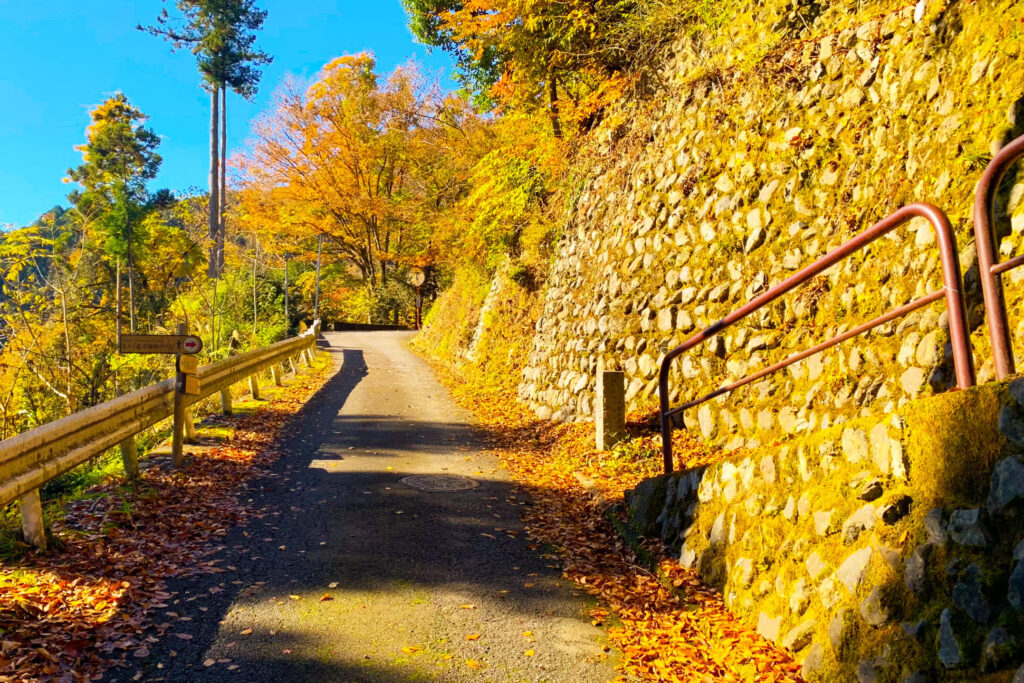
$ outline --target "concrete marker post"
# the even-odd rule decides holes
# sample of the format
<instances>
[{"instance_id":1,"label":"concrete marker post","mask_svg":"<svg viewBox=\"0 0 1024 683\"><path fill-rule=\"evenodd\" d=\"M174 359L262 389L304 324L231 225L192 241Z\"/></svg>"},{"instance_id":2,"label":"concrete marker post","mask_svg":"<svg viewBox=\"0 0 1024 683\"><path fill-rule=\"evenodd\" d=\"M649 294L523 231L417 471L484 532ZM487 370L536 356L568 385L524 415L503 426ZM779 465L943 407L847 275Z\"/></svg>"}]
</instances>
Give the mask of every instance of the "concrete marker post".
<instances>
[{"instance_id":1,"label":"concrete marker post","mask_svg":"<svg viewBox=\"0 0 1024 683\"><path fill-rule=\"evenodd\" d=\"M595 415L596 449L600 451L609 450L626 438L625 418L624 375L623 371L609 371L604 369L604 362L599 361L596 376L596 396Z\"/></svg>"},{"instance_id":2,"label":"concrete marker post","mask_svg":"<svg viewBox=\"0 0 1024 683\"><path fill-rule=\"evenodd\" d=\"M277 387L283 386L279 365L275 364L276 365L271 366L271 376L274 383Z\"/></svg>"},{"instance_id":3,"label":"concrete marker post","mask_svg":"<svg viewBox=\"0 0 1024 683\"><path fill-rule=\"evenodd\" d=\"M20 510L23 534L27 544L44 551L47 547L45 523L40 496L39 489L34 489L23 494L20 499Z\"/></svg>"},{"instance_id":4,"label":"concrete marker post","mask_svg":"<svg viewBox=\"0 0 1024 683\"><path fill-rule=\"evenodd\" d=\"M248 379L248 381L251 397L254 400L260 400L259 379L257 374L252 374Z\"/></svg>"}]
</instances>

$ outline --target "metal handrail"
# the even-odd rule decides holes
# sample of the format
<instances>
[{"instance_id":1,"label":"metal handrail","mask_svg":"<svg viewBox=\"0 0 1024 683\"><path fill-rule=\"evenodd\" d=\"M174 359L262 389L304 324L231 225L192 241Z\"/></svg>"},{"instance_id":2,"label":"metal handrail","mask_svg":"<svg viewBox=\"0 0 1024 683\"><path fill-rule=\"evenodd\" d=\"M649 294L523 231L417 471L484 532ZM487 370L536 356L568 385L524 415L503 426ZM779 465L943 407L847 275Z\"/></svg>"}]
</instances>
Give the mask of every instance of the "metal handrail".
<instances>
[{"instance_id":1,"label":"metal handrail","mask_svg":"<svg viewBox=\"0 0 1024 683\"><path fill-rule=\"evenodd\" d=\"M4 505L37 488L91 458L173 415L176 380L172 378L134 391L52 422L44 424L0 442L0 505ZM199 369L200 395L186 396L185 405L191 405L269 367L282 362L316 343L320 325L317 320L308 331L298 336L213 363Z\"/></svg>"},{"instance_id":2,"label":"metal handrail","mask_svg":"<svg viewBox=\"0 0 1024 683\"><path fill-rule=\"evenodd\" d=\"M661 363L659 375L659 396L664 465L666 474L673 470L671 433L673 416L713 398L725 394L767 375L933 302L945 296L957 383L960 388L974 386L975 374L969 339L966 310L954 233L946 215L935 206L924 203L915 203L903 207L726 316L692 336L679 346L667 352ZM915 217L927 219L935 230L943 269L944 287L937 290L818 345L793 355L767 368L675 408L669 408L669 373L673 360L810 279Z\"/></svg>"},{"instance_id":3,"label":"metal handrail","mask_svg":"<svg viewBox=\"0 0 1024 683\"><path fill-rule=\"evenodd\" d=\"M1012 351L1001 274L1024 264L1024 255L1019 255L1004 262L999 262L995 246L994 211L995 194L999 185L1012 164L1024 158L1024 135L1003 147L993 158L986 168L976 188L973 212L975 237L979 264L979 269L996 377L1000 380L1016 372Z\"/></svg>"}]
</instances>

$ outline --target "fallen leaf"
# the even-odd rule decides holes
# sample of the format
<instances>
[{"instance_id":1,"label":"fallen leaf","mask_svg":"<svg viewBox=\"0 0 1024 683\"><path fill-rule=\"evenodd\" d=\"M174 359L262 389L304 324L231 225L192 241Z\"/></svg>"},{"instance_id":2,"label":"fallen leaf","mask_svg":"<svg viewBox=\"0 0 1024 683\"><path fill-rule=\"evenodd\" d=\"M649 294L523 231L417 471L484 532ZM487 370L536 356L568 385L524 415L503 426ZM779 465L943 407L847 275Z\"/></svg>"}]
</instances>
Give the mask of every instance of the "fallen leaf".
<instances>
[{"instance_id":1,"label":"fallen leaf","mask_svg":"<svg viewBox=\"0 0 1024 683\"><path fill-rule=\"evenodd\" d=\"M474 633L475 634L469 634L465 636L465 640L470 641L475 641L480 639L482 634L478 634Z\"/></svg>"},{"instance_id":2,"label":"fallen leaf","mask_svg":"<svg viewBox=\"0 0 1024 683\"><path fill-rule=\"evenodd\" d=\"M241 631L240 630L240 635L244 636L249 635L253 633L253 629L251 628L247 628Z\"/></svg>"},{"instance_id":3,"label":"fallen leaf","mask_svg":"<svg viewBox=\"0 0 1024 683\"><path fill-rule=\"evenodd\" d=\"M528 657L532 657L535 655L535 651L532 649L530 649L525 651L524 655Z\"/></svg>"},{"instance_id":4,"label":"fallen leaf","mask_svg":"<svg viewBox=\"0 0 1024 683\"><path fill-rule=\"evenodd\" d=\"M203 667L208 667L213 666L216 662L216 660L211 658L207 658L203 663Z\"/></svg>"},{"instance_id":5,"label":"fallen leaf","mask_svg":"<svg viewBox=\"0 0 1024 683\"><path fill-rule=\"evenodd\" d=\"M466 666L473 669L480 669L484 668L484 664L474 659L467 659L465 662Z\"/></svg>"},{"instance_id":6,"label":"fallen leaf","mask_svg":"<svg viewBox=\"0 0 1024 683\"><path fill-rule=\"evenodd\" d=\"M321 602L334 600L334 598L330 595L325 593L320 599Z\"/></svg>"}]
</instances>

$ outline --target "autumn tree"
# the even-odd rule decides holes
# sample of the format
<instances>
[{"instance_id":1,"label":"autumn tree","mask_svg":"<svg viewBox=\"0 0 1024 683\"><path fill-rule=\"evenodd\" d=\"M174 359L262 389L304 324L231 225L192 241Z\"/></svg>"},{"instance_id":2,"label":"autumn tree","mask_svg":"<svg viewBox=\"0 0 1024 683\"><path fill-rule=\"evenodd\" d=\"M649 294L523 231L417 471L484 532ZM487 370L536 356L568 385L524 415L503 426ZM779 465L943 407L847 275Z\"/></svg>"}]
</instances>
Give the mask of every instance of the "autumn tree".
<instances>
[{"instance_id":1,"label":"autumn tree","mask_svg":"<svg viewBox=\"0 0 1024 683\"><path fill-rule=\"evenodd\" d=\"M209 201L209 234L210 240L209 273L211 277L218 277L224 266L225 227L223 217L226 200L226 173L224 163L226 152L226 96L228 88L247 99L255 95L261 76L260 67L271 62L271 56L255 47L256 33L263 25L268 12L257 8L255 0L177 0L175 4L180 16L172 17L165 7L158 17L156 25L137 28L169 40L175 49L188 48L196 57L204 88L211 94Z\"/></svg>"},{"instance_id":2,"label":"autumn tree","mask_svg":"<svg viewBox=\"0 0 1024 683\"><path fill-rule=\"evenodd\" d=\"M277 93L274 108L254 124L254 145L239 161L245 177L239 211L245 221L260 223L276 232L278 241L288 234L294 242L321 233L329 239L325 247L352 265L371 290L385 285L390 275L427 246L432 219L458 191L449 142L453 137L464 138L467 121L474 118L463 101L439 97L436 86L427 82L413 65L400 67L385 79L377 76L375 59L367 54L340 57L326 65L315 82L307 87L293 80Z\"/></svg>"},{"instance_id":3,"label":"autumn tree","mask_svg":"<svg viewBox=\"0 0 1024 683\"><path fill-rule=\"evenodd\" d=\"M67 171L67 180L78 183L83 189L71 192L69 198L84 215L93 216L104 237L106 254L114 261L126 263L129 289L129 314L131 330L136 328L135 271L136 254L140 240L139 232L150 198L145 184L155 177L161 162L157 149L160 143L159 137L143 123L149 118L130 103L124 94L117 93L91 112L92 124L87 128L87 143L75 148L83 154L83 164Z\"/></svg>"},{"instance_id":4,"label":"autumn tree","mask_svg":"<svg viewBox=\"0 0 1024 683\"><path fill-rule=\"evenodd\" d=\"M563 133L562 119L568 114L575 120L583 119L615 95L622 80L621 73L627 64L628 50L616 30L637 4L630 0L403 0L414 34L424 43L442 48L456 57L463 81L478 93L480 99L491 99L499 104L529 110L545 108L554 136L561 138Z\"/></svg>"}]
</instances>

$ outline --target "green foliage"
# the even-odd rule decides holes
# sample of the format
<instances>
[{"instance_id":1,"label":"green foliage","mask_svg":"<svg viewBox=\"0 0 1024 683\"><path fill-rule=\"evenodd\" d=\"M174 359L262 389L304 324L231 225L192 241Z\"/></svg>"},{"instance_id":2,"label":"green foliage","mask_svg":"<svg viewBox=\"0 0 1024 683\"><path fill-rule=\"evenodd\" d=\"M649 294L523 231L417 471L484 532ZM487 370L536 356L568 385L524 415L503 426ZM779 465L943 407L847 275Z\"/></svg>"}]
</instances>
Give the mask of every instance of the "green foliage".
<instances>
[{"instance_id":1,"label":"green foliage","mask_svg":"<svg viewBox=\"0 0 1024 683\"><path fill-rule=\"evenodd\" d=\"M144 27L140 25L138 29L169 40L175 49L188 48L196 57L199 69L210 91L226 86L247 99L255 94L261 75L259 67L271 63L272 57L255 47L256 33L263 25L268 12L257 8L254 0L177 0L176 4L180 17L171 17L166 8L161 11L155 26Z\"/></svg>"}]
</instances>

